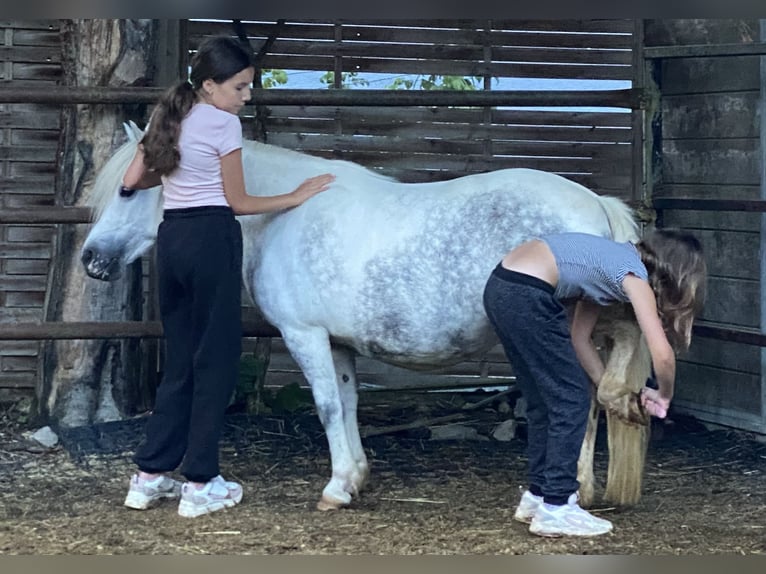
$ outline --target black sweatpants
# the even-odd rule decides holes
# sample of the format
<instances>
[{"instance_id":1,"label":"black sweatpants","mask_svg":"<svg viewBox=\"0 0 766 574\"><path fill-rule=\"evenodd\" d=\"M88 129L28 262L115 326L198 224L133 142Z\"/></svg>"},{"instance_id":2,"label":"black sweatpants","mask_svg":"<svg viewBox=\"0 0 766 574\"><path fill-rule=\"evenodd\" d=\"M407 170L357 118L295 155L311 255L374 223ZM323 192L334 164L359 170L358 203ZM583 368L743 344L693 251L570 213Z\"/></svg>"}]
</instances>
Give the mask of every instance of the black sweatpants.
<instances>
[{"instance_id":1,"label":"black sweatpants","mask_svg":"<svg viewBox=\"0 0 766 574\"><path fill-rule=\"evenodd\" d=\"M487 315L501 341L527 403L528 445L528 477L531 490L542 492L545 502L552 504L564 504L570 495L579 489L577 478L577 463L587 424L591 392L588 376L580 364L573 347L565 308L553 295L554 289L550 284L531 276L508 270L498 265L490 276L484 291L484 304Z\"/></svg>"},{"instance_id":2,"label":"black sweatpants","mask_svg":"<svg viewBox=\"0 0 766 574\"><path fill-rule=\"evenodd\" d=\"M133 458L140 470L151 473L172 471L182 464L180 471L190 481L205 482L219 474L219 443L225 413L237 381L241 346L241 295L242 239L240 225L230 208L217 206L166 210L158 231L157 246L160 309L166 345L166 359L164 375L158 387L154 409L145 426L145 437Z\"/></svg>"}]
</instances>

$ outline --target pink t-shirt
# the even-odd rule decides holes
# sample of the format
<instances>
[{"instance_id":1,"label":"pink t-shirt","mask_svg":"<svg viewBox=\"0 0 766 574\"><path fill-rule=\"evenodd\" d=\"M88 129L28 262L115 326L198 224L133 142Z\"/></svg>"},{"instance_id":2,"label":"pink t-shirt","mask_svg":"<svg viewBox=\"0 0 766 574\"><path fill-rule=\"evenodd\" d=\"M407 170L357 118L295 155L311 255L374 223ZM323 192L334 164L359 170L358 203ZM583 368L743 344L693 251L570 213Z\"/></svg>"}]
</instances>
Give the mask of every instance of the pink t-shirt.
<instances>
[{"instance_id":1,"label":"pink t-shirt","mask_svg":"<svg viewBox=\"0 0 766 574\"><path fill-rule=\"evenodd\" d=\"M163 177L163 196L165 209L174 209L205 206L229 206L224 194L220 158L242 147L242 127L238 116L204 103L196 103L182 121L178 146L180 153L179 167L170 174Z\"/></svg>"}]
</instances>

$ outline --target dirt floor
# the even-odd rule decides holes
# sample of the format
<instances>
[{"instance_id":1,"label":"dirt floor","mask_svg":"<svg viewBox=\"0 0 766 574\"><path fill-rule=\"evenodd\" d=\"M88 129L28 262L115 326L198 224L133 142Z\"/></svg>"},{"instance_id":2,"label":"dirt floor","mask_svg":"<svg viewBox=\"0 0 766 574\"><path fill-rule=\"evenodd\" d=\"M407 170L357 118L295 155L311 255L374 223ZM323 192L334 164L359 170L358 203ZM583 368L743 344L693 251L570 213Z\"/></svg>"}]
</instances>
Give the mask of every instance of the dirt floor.
<instances>
[{"instance_id":1,"label":"dirt floor","mask_svg":"<svg viewBox=\"0 0 766 574\"><path fill-rule=\"evenodd\" d=\"M223 474L244 484L245 497L238 507L195 519L180 518L172 502L147 511L132 511L121 506L132 469L129 456L139 439L144 418L62 432L62 444L50 450L28 440L13 408L0 409L0 554L622 554L766 554L766 445L747 434L725 430L707 430L693 420L678 418L654 429L646 466L642 501L631 509L616 509L598 503L594 512L615 522L614 533L591 539L543 539L529 534L526 527L511 519L525 477L524 436L504 443L488 437L495 426L508 415L492 405L474 410L460 422L477 430L480 439L431 440L428 428L371 436L364 440L373 469L369 486L350 508L325 514L314 507L330 473L327 442L312 408L288 414L251 416L230 413L222 446ZM463 397L406 394L407 406L381 393L364 393L359 415L363 427L374 428L426 418L458 415ZM606 444L600 439L596 455L596 476L605 481L607 464Z\"/></svg>"}]
</instances>

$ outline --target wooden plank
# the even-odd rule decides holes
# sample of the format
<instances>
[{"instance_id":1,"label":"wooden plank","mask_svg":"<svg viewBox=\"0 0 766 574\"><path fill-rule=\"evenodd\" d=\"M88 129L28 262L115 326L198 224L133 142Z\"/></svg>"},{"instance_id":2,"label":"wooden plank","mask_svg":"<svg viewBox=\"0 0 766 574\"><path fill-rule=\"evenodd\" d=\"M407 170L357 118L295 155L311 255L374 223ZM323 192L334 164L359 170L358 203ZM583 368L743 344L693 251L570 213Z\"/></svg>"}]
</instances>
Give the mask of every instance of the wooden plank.
<instances>
[{"instance_id":1,"label":"wooden plank","mask_svg":"<svg viewBox=\"0 0 766 574\"><path fill-rule=\"evenodd\" d=\"M680 96L667 96L662 98L662 139L731 138L759 138L760 120L758 112L759 91L749 92L732 92L713 94L700 94Z\"/></svg>"},{"instance_id":2,"label":"wooden plank","mask_svg":"<svg viewBox=\"0 0 766 574\"><path fill-rule=\"evenodd\" d=\"M15 372L36 372L37 364L37 357L13 356L7 356L2 358L2 373Z\"/></svg>"},{"instance_id":3,"label":"wooden plank","mask_svg":"<svg viewBox=\"0 0 766 574\"><path fill-rule=\"evenodd\" d=\"M54 207L42 207L34 209L6 209L0 212L0 224L29 224L52 223L88 223L92 221L92 209L81 206L72 207L66 206L56 206Z\"/></svg>"},{"instance_id":4,"label":"wooden plank","mask_svg":"<svg viewBox=\"0 0 766 574\"><path fill-rule=\"evenodd\" d=\"M43 30L39 29L23 29L15 28L12 33L12 44L18 46L45 46L53 51L60 52L61 44L60 32L56 21L49 21L52 22L49 28Z\"/></svg>"},{"instance_id":5,"label":"wooden plank","mask_svg":"<svg viewBox=\"0 0 766 574\"><path fill-rule=\"evenodd\" d=\"M417 43L465 43L480 42L488 20L401 20L391 21L379 20L369 21L356 19L352 22L341 21L344 40L375 41L379 42L394 41ZM551 21L545 20L492 20L491 41L500 45L513 42L511 38L520 36L519 31L524 31L526 36L552 36L550 42L568 35L573 42L583 37L597 37L604 36L619 41L632 32L632 20L570 20L556 19ZM281 38L289 38L321 40L334 40L335 21L319 21L305 20L301 23L289 22L281 26L271 22L244 20L244 26L252 42L257 46L259 41L275 33ZM231 24L227 22L203 22L188 20L189 47L195 51L203 35L222 34L232 34ZM529 34L536 31L546 34ZM581 44L572 44L571 47L577 47Z\"/></svg>"},{"instance_id":6,"label":"wooden plank","mask_svg":"<svg viewBox=\"0 0 766 574\"><path fill-rule=\"evenodd\" d=\"M35 373L14 373L8 372L6 373L0 373L0 389L28 389L33 390L36 386L36 378Z\"/></svg>"},{"instance_id":7,"label":"wooden plank","mask_svg":"<svg viewBox=\"0 0 766 574\"><path fill-rule=\"evenodd\" d=\"M759 56L743 56L736 59L728 58L702 58L669 60L662 63L661 83L663 96L708 93L752 91L759 89Z\"/></svg>"},{"instance_id":8,"label":"wooden plank","mask_svg":"<svg viewBox=\"0 0 766 574\"><path fill-rule=\"evenodd\" d=\"M11 28L15 31L20 29L57 31L59 28L59 21L56 19L29 19L25 20L17 19L4 19L0 21L0 29Z\"/></svg>"},{"instance_id":9,"label":"wooden plank","mask_svg":"<svg viewBox=\"0 0 766 574\"><path fill-rule=\"evenodd\" d=\"M50 242L56 229L52 226L12 226L10 225L6 227L6 240L10 242L23 243L42 243L46 244Z\"/></svg>"},{"instance_id":10,"label":"wooden plank","mask_svg":"<svg viewBox=\"0 0 766 574\"><path fill-rule=\"evenodd\" d=\"M36 356L39 349L39 343L34 341L0 341L0 356Z\"/></svg>"},{"instance_id":11,"label":"wooden plank","mask_svg":"<svg viewBox=\"0 0 766 574\"><path fill-rule=\"evenodd\" d=\"M414 107L368 106L362 107L350 105L345 107L270 105L270 118L300 118L333 121L354 124L370 121L380 123L421 123L464 124L467 128L485 122L483 109L460 107ZM594 130L605 129L623 129L630 132L630 113L621 113L564 111L547 111L499 108L493 108L491 125L508 126L571 127ZM560 103L567 106L575 107L581 104L580 95L576 94L572 100ZM246 105L242 116L245 121L253 119L252 107ZM540 105L546 102L539 100Z\"/></svg>"},{"instance_id":12,"label":"wooden plank","mask_svg":"<svg viewBox=\"0 0 766 574\"><path fill-rule=\"evenodd\" d=\"M22 80L36 80L59 81L62 74L60 64L52 63L48 64L44 63L12 63L12 78L15 83Z\"/></svg>"},{"instance_id":13,"label":"wooden plank","mask_svg":"<svg viewBox=\"0 0 766 574\"><path fill-rule=\"evenodd\" d=\"M462 124L456 124L416 122L409 123L392 121L385 117L375 117L361 122L355 122L339 118L341 130L344 134L407 137L442 137L463 138L469 140L498 140L503 139L543 141L597 143L631 143L631 130L620 128L599 128L577 127ZM267 121L268 134L279 133L316 133L337 134L337 122L324 118L284 118L271 115Z\"/></svg>"},{"instance_id":14,"label":"wooden plank","mask_svg":"<svg viewBox=\"0 0 766 574\"><path fill-rule=\"evenodd\" d=\"M669 140L663 142L663 155L662 160L663 178L666 183L745 184L756 184L760 179L759 139L745 139Z\"/></svg>"},{"instance_id":15,"label":"wooden plank","mask_svg":"<svg viewBox=\"0 0 766 574\"><path fill-rule=\"evenodd\" d=\"M56 146L28 146L6 145L0 145L0 161L27 162L43 162L50 161L55 158Z\"/></svg>"},{"instance_id":16,"label":"wooden plank","mask_svg":"<svg viewBox=\"0 0 766 574\"><path fill-rule=\"evenodd\" d=\"M47 277L39 275L0 275L0 285L6 293L14 291L24 291L45 292Z\"/></svg>"},{"instance_id":17,"label":"wooden plank","mask_svg":"<svg viewBox=\"0 0 766 574\"><path fill-rule=\"evenodd\" d=\"M493 77L542 78L621 80L631 80L633 68L629 65L607 65L565 64L481 62L437 60L420 60L416 61L375 59L351 56L342 59L344 71L405 74L427 74L461 76L489 76ZM304 56L280 55L267 55L263 61L263 68L317 71L328 71L334 68L334 59L326 56Z\"/></svg>"},{"instance_id":18,"label":"wooden plank","mask_svg":"<svg viewBox=\"0 0 766 574\"><path fill-rule=\"evenodd\" d=\"M0 258L33 259L49 259L51 254L50 246L40 245L31 246L0 242Z\"/></svg>"},{"instance_id":19,"label":"wooden plank","mask_svg":"<svg viewBox=\"0 0 766 574\"><path fill-rule=\"evenodd\" d=\"M57 125L59 120L59 111L38 110L29 112L23 112L16 110L15 105L13 111L0 111L0 128L47 129Z\"/></svg>"},{"instance_id":20,"label":"wooden plank","mask_svg":"<svg viewBox=\"0 0 766 574\"><path fill-rule=\"evenodd\" d=\"M692 343L688 352L683 354L679 357L679 362L689 363L752 374L761 374L761 346L745 345L740 343L702 337L694 335L692 339Z\"/></svg>"},{"instance_id":21,"label":"wooden plank","mask_svg":"<svg viewBox=\"0 0 766 574\"><path fill-rule=\"evenodd\" d=\"M580 90L540 91L528 90L460 91L447 90L425 91L391 90L346 90L265 89L253 91L253 99L266 106L279 104L306 105L405 106L572 106L573 101L584 107L599 106L638 108L643 104L643 94L638 90L627 89L611 90ZM27 88L0 87L0 103L28 102L35 103L152 103L159 94L156 88L61 87L42 90L31 90Z\"/></svg>"},{"instance_id":22,"label":"wooden plank","mask_svg":"<svg viewBox=\"0 0 766 574\"><path fill-rule=\"evenodd\" d=\"M760 323L759 313L755 310L759 307L760 291L758 281L709 276L707 283L707 293L704 308L700 316L701 320L753 328L757 328Z\"/></svg>"},{"instance_id":23,"label":"wooden plank","mask_svg":"<svg viewBox=\"0 0 766 574\"><path fill-rule=\"evenodd\" d=\"M385 137L359 137L352 135L311 134L286 132L272 132L269 136L269 142L279 146L295 149L301 147L313 149L328 149L356 153L380 151L382 153L408 153L483 155L484 142L476 139L467 140L463 139L431 138L424 134L419 138ZM515 141L496 140L492 142L494 154L499 156L550 157L561 157L589 159L594 158L625 160L629 159L630 145L624 144L575 142Z\"/></svg>"},{"instance_id":24,"label":"wooden plank","mask_svg":"<svg viewBox=\"0 0 766 574\"><path fill-rule=\"evenodd\" d=\"M662 221L663 227L673 227L718 230L728 230L755 233L760 233L760 215L756 213L729 212L715 211L677 210L668 209L662 211Z\"/></svg>"},{"instance_id":25,"label":"wooden plank","mask_svg":"<svg viewBox=\"0 0 766 574\"><path fill-rule=\"evenodd\" d=\"M672 210L688 210L711 211L721 212L726 211L737 211L757 213L766 212L766 200L713 199L687 198L655 198L653 201L653 207L659 210L663 209Z\"/></svg>"},{"instance_id":26,"label":"wooden plank","mask_svg":"<svg viewBox=\"0 0 766 574\"><path fill-rule=\"evenodd\" d=\"M757 184L736 184L724 183L712 185L706 182L697 184L675 184L663 182L655 188L655 198L682 198L689 197L705 199L725 199L760 200L760 186Z\"/></svg>"},{"instance_id":27,"label":"wooden plank","mask_svg":"<svg viewBox=\"0 0 766 574\"><path fill-rule=\"evenodd\" d=\"M339 42L318 42L310 40L276 40L272 45L268 57L307 56L341 58L346 59L363 58L372 60L387 59L393 70L404 60L485 62L483 49L488 40L480 37L478 42L465 44L456 42L449 31L443 31L441 40L436 43L414 43L398 40L394 42L367 41ZM605 65L631 65L631 51L629 46L621 49L588 48L584 49L561 48L551 43L539 43L539 46L507 46L492 44L492 62L536 62Z\"/></svg>"},{"instance_id":28,"label":"wooden plank","mask_svg":"<svg viewBox=\"0 0 766 574\"><path fill-rule=\"evenodd\" d=\"M53 63L60 64L61 60L61 55L60 50L48 47L26 46L21 46L17 45L7 46L0 45L0 61L5 62L13 62L15 65L25 63L42 63L49 64Z\"/></svg>"},{"instance_id":29,"label":"wooden plank","mask_svg":"<svg viewBox=\"0 0 766 574\"><path fill-rule=\"evenodd\" d=\"M56 171L56 165L55 161L47 162L39 161L37 162L12 162L8 171L11 177L35 177L43 175L55 175Z\"/></svg>"},{"instance_id":30,"label":"wooden plank","mask_svg":"<svg viewBox=\"0 0 766 574\"><path fill-rule=\"evenodd\" d=\"M661 59L666 60L674 58L729 57L739 57L753 55L766 55L766 44L760 43L750 43L748 44L730 44L702 45L668 46L647 48L645 52L645 57L651 59Z\"/></svg>"},{"instance_id":31,"label":"wooden plank","mask_svg":"<svg viewBox=\"0 0 766 574\"><path fill-rule=\"evenodd\" d=\"M384 170L428 169L433 170L446 170L464 174L516 167L523 167L559 173L589 175L595 173L611 175L625 175L626 181L630 181L630 162L623 165L612 161L598 162L585 158L576 159L568 158L524 157L493 157L416 153L384 153L345 151L335 153L331 150L310 149L306 152L322 156L344 159L367 166L375 166Z\"/></svg>"},{"instance_id":32,"label":"wooden plank","mask_svg":"<svg viewBox=\"0 0 766 574\"><path fill-rule=\"evenodd\" d=\"M646 19L645 24L645 43L647 47L704 44L712 45L734 43L748 43L757 42L759 37L759 25L757 19Z\"/></svg>"},{"instance_id":33,"label":"wooden plank","mask_svg":"<svg viewBox=\"0 0 766 574\"><path fill-rule=\"evenodd\" d=\"M760 376L751 374L686 363L678 363L677 381L674 400L687 401L699 405L704 405L709 407L724 408L752 414L760 414L762 406L761 399Z\"/></svg>"},{"instance_id":34,"label":"wooden plank","mask_svg":"<svg viewBox=\"0 0 766 574\"><path fill-rule=\"evenodd\" d=\"M760 276L760 263L753 255L759 252L761 240L760 233L747 233L739 231L703 230L692 230L702 244L708 268L708 274L724 276L728 279L746 279L757 281ZM752 304L748 305L752 310Z\"/></svg>"},{"instance_id":35,"label":"wooden plank","mask_svg":"<svg viewBox=\"0 0 766 574\"><path fill-rule=\"evenodd\" d=\"M0 328L0 332L3 328L3 325L15 323L23 323L21 324L40 322L42 313L41 309L19 308L12 308L0 306Z\"/></svg>"},{"instance_id":36,"label":"wooden plank","mask_svg":"<svg viewBox=\"0 0 766 574\"><path fill-rule=\"evenodd\" d=\"M48 269L48 261L35 259L34 260L18 259L8 259L3 262L4 273L8 275L47 275Z\"/></svg>"},{"instance_id":37,"label":"wooden plank","mask_svg":"<svg viewBox=\"0 0 766 574\"><path fill-rule=\"evenodd\" d=\"M49 150L57 148L59 135L59 131L36 129L37 130L23 129L15 129L11 131L10 145L15 146L37 146Z\"/></svg>"}]
</instances>

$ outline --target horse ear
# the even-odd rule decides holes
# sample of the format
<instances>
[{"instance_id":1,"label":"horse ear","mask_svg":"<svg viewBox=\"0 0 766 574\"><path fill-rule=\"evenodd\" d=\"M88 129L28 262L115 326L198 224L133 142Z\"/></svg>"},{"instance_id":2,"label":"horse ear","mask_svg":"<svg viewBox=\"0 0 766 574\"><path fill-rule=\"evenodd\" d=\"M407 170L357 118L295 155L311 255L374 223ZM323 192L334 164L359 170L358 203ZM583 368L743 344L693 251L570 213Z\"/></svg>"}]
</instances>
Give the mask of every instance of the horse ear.
<instances>
[{"instance_id":1,"label":"horse ear","mask_svg":"<svg viewBox=\"0 0 766 574\"><path fill-rule=\"evenodd\" d=\"M123 124L124 129L129 140L130 141L136 142L140 141L143 136L143 131L131 120L128 122Z\"/></svg>"}]
</instances>

